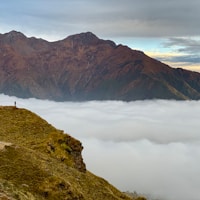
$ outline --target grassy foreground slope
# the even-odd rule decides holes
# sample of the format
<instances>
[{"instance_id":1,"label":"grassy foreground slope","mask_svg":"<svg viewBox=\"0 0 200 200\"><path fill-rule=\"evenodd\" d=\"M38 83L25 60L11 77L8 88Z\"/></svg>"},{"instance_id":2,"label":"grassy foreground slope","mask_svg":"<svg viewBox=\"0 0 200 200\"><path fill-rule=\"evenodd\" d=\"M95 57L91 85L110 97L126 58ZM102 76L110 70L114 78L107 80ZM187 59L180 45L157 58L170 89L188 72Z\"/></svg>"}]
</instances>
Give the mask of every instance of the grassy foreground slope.
<instances>
[{"instance_id":1,"label":"grassy foreground slope","mask_svg":"<svg viewBox=\"0 0 200 200\"><path fill-rule=\"evenodd\" d=\"M132 199L123 193L122 193L103 179L94 175L88 171L87 171L81 155L81 152L83 148L80 142L62 131L58 130L33 113L25 109L20 109L9 106L4 107L0 107L0 191L0 199L9 200L17 199L22 200L40 200L47 199L58 200L104 200L118 200L122 199L127 200ZM143 199L142 197L138 197L135 199Z\"/></svg>"}]
</instances>

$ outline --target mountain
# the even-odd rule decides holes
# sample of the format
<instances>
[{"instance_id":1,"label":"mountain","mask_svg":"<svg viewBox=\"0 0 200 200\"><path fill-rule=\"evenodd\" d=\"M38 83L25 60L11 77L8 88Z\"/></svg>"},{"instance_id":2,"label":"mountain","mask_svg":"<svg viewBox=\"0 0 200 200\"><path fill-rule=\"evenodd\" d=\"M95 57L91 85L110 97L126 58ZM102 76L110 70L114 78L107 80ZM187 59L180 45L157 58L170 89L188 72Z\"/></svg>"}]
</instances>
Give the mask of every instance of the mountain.
<instances>
[{"instance_id":1,"label":"mountain","mask_svg":"<svg viewBox=\"0 0 200 200\"><path fill-rule=\"evenodd\" d=\"M1 107L0 108L0 171L0 199L9 200L64 200L100 200L104 199L109 200L131 200L132 198L119 191L102 178L96 176L87 170L81 155L82 147L81 142L57 129L52 126L35 114L25 109L21 109L11 106ZM133 199L142 200L146 199L142 197L136 197Z\"/></svg>"},{"instance_id":2,"label":"mountain","mask_svg":"<svg viewBox=\"0 0 200 200\"><path fill-rule=\"evenodd\" d=\"M188 99L200 99L200 73L184 70L180 68L176 69L149 57L140 51L133 50L126 46L116 44L109 40L104 40L100 39L91 32L82 33L70 36L62 40L54 42L50 42L32 37L28 38L20 32L12 31L5 34L0 34L0 93L26 98L33 97L43 99L49 99L59 101L73 101L96 100L123 100L127 101L143 99L177 99L181 100Z\"/></svg>"}]
</instances>

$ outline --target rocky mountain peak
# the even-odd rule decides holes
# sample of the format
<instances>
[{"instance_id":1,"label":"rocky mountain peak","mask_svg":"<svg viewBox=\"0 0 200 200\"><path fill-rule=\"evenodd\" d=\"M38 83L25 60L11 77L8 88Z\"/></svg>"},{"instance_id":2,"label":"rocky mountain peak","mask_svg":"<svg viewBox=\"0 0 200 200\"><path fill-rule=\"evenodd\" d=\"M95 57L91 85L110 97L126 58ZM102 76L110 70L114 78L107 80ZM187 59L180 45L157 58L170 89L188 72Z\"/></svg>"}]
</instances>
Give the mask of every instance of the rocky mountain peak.
<instances>
[{"instance_id":1,"label":"rocky mountain peak","mask_svg":"<svg viewBox=\"0 0 200 200\"><path fill-rule=\"evenodd\" d=\"M15 40L24 39L26 38L26 36L20 32L16 31L12 30L14 31L7 32L9 33L4 34L4 40L8 42L9 41L10 42L14 42Z\"/></svg>"},{"instance_id":2,"label":"rocky mountain peak","mask_svg":"<svg viewBox=\"0 0 200 200\"><path fill-rule=\"evenodd\" d=\"M67 39L71 40L77 43L80 43L84 45L95 44L99 41L99 38L97 36L90 32L85 32L87 33L82 33L74 35L68 37Z\"/></svg>"},{"instance_id":3,"label":"rocky mountain peak","mask_svg":"<svg viewBox=\"0 0 200 200\"><path fill-rule=\"evenodd\" d=\"M67 37L66 40L70 40L75 44L82 45L86 45L86 46L90 45L94 45L105 44L107 43L113 46L115 46L117 45L113 42L109 40L105 40L99 39L96 35L91 32L86 32L78 34L77 34Z\"/></svg>"}]
</instances>

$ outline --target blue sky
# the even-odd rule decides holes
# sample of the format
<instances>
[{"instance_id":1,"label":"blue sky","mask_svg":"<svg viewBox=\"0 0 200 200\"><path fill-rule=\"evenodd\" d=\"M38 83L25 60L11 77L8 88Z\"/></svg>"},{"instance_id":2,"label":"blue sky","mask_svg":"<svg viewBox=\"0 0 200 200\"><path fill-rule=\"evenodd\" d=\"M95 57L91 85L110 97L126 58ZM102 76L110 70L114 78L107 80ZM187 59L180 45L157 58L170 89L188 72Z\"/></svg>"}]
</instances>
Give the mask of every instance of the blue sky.
<instances>
[{"instance_id":1,"label":"blue sky","mask_svg":"<svg viewBox=\"0 0 200 200\"><path fill-rule=\"evenodd\" d=\"M135 49L142 50L147 54L175 67L181 67L193 70L200 71L200 6L200 0L192 0L188 1L184 0L119 0L48 0L36 0L32 1L28 0L11 0L1 2L0 7L0 33L8 32L12 30L16 30L22 32L28 36L33 36L45 39L51 41L60 40L70 35L82 32L91 31L99 37L104 39L108 39L112 40L118 44L121 43Z\"/></svg>"}]
</instances>

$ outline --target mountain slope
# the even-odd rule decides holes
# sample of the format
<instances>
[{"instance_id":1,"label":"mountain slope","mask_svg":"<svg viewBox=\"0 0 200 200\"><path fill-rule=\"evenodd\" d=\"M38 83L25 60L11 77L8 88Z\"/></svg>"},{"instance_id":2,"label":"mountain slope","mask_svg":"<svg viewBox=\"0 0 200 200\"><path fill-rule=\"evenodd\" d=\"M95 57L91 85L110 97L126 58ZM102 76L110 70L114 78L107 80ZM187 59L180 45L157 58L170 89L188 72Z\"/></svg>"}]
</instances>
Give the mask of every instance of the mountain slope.
<instances>
[{"instance_id":1,"label":"mountain slope","mask_svg":"<svg viewBox=\"0 0 200 200\"><path fill-rule=\"evenodd\" d=\"M200 73L194 72L181 69L175 69L147 56L142 52L134 50L122 45L117 45L112 41L100 39L93 34L89 32L70 36L63 40L54 42L48 42L42 39L28 38L21 33L14 31L4 34L0 34L0 92L7 94L25 98L32 97L62 101L72 100L72 101L95 100L123 100L127 101L141 99L150 99L154 98L169 99L200 99Z\"/></svg>"},{"instance_id":2,"label":"mountain slope","mask_svg":"<svg viewBox=\"0 0 200 200\"><path fill-rule=\"evenodd\" d=\"M56 129L38 116L27 110L13 107L0 107L0 163L0 199L39 200L47 199L52 200L100 200L104 199L109 200L118 200L122 199L127 200L132 199L119 191L102 178L98 177L87 171L81 155L82 147L80 142L59 130Z\"/></svg>"}]
</instances>

